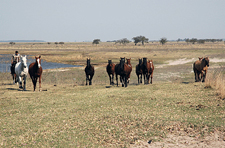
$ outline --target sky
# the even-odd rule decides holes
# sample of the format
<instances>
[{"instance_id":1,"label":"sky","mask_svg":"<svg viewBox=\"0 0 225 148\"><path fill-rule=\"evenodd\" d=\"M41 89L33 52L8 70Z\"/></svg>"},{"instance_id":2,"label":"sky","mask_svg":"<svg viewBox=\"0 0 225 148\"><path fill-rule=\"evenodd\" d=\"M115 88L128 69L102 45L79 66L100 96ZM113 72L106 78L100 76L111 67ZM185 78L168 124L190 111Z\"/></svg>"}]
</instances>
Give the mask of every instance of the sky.
<instances>
[{"instance_id":1,"label":"sky","mask_svg":"<svg viewBox=\"0 0 225 148\"><path fill-rule=\"evenodd\" d=\"M95 39L99 39L102 41L110 41L125 38L132 40L132 38L140 35L144 36L150 40L158 40L163 37L165 37L169 40L174 40L187 38L210 39L212 38L219 39L225 38L225 0L0 0L0 40L43 40L49 42L75 42L92 41Z\"/></svg>"}]
</instances>

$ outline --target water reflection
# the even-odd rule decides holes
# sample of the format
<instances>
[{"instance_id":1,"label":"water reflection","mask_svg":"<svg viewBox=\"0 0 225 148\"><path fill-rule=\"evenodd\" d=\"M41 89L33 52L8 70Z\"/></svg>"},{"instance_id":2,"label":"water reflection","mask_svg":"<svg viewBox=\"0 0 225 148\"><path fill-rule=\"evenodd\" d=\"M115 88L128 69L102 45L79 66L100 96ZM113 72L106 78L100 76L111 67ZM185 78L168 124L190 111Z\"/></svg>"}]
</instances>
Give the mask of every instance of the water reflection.
<instances>
[{"instance_id":1,"label":"water reflection","mask_svg":"<svg viewBox=\"0 0 225 148\"><path fill-rule=\"evenodd\" d=\"M12 54L0 54L0 72L10 72L11 60ZM47 62L46 61L42 59L41 62L42 68L45 69L53 69L60 68L75 67L81 67L78 65L72 65L59 63ZM27 64L30 65L30 63L35 62L34 56L29 55L28 57L27 55Z\"/></svg>"}]
</instances>

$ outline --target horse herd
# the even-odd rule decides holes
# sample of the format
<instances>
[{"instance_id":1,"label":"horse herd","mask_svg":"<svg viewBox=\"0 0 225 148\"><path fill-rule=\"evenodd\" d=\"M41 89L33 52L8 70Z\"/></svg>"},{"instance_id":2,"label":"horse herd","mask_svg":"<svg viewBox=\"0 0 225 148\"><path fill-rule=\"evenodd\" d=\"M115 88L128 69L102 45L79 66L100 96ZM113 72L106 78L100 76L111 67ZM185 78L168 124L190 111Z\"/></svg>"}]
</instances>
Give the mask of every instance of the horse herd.
<instances>
[{"instance_id":1,"label":"horse herd","mask_svg":"<svg viewBox=\"0 0 225 148\"><path fill-rule=\"evenodd\" d=\"M30 64L28 70L26 56L21 56L21 62L19 62L15 65L15 69L11 69L11 75L12 73L14 83L20 82L19 83L19 87L26 91L26 78L29 72L30 77L32 80L33 85L33 89L35 92L37 80L39 77L39 91L41 91L41 81L42 73L41 60L41 56L35 56L35 62ZM120 59L119 64L115 64L111 61L113 60L108 60L108 63L106 67L106 70L108 74L110 82L110 85L114 85L114 75L116 75L116 83L118 87L118 76L120 76L120 82L122 83L122 87L126 87L129 83L132 70L131 59L127 59L124 57ZM139 59L139 63L136 66L136 73L138 80L138 84L142 83L142 75L144 78L144 84L152 84L153 74L154 68L153 61L149 60L145 57L141 59ZM206 77L207 70L209 66L209 59L210 58L207 57L203 58L199 58L199 60L195 61L193 65L193 69L195 76L195 82L199 82L200 81L204 82ZM87 60L87 64L84 70L86 75L86 85L92 85L92 81L94 74L95 70L93 64L92 66L89 57ZM24 85L22 87L22 80L24 81Z\"/></svg>"},{"instance_id":2,"label":"horse herd","mask_svg":"<svg viewBox=\"0 0 225 148\"><path fill-rule=\"evenodd\" d=\"M30 64L28 70L27 61L26 55L20 57L21 61L22 62L18 62L15 66L15 70L14 68L11 68L11 72L13 79L14 83L20 82L19 83L19 88L26 90L26 79L29 72L30 77L32 80L34 90L35 92L37 80L39 77L39 91L41 91L41 79L42 73L41 60L41 56L35 56L36 61L35 62ZM23 87L22 85L22 80L24 83Z\"/></svg>"},{"instance_id":3,"label":"horse herd","mask_svg":"<svg viewBox=\"0 0 225 148\"><path fill-rule=\"evenodd\" d=\"M114 74L116 75L116 79L117 85L118 87L118 75L120 75L120 82L122 83L122 87L127 87L128 83L129 85L130 75L132 70L131 59L126 59L127 61L125 62L125 56L124 58L120 58L120 59L119 63L115 65L112 61L113 60L108 60L108 65L106 66L106 70L108 74L110 82L110 85L114 85ZM139 63L136 66L136 73L138 80L138 84L142 83L142 74L144 78L144 84L152 84L153 73L154 69L153 60L148 60L145 56L143 59L139 59ZM209 59L208 57L202 58L204 57L200 58L198 59L200 60L195 61L193 65L193 69L195 76L195 82L199 82L200 81L204 82L206 77L207 70L209 66ZM85 67L86 79L86 85L88 84L87 82L89 81L89 85L92 85L92 79L94 75L94 68L95 67L90 64L90 60L88 57L87 62L87 66ZM201 77L198 76L201 74Z\"/></svg>"},{"instance_id":4,"label":"horse herd","mask_svg":"<svg viewBox=\"0 0 225 148\"><path fill-rule=\"evenodd\" d=\"M112 63L112 60L108 60L108 65L106 66L106 70L108 74L110 82L110 85L114 85L114 75L116 75L116 79L117 85L118 87L118 74L120 77L120 82L122 83L122 87L127 87L127 86L129 83L131 72L132 71L131 58L130 59L126 59L126 63L125 60L125 56L124 58L120 58L120 60L118 64L116 64ZM139 79L142 79L142 75L144 76L144 80L145 84L148 84L151 77L151 82L149 83L152 83L152 79L153 75L154 67L152 60L148 60L147 62L147 58L143 58L143 63L141 58L140 60L139 58L139 63L136 67L136 73L138 77L138 82L142 83L142 80L139 81ZM90 59L88 57L87 62L87 66L85 67L86 79L86 85L87 85L89 81L89 85L92 85L92 79L94 75L94 65L93 67L90 63Z\"/></svg>"}]
</instances>

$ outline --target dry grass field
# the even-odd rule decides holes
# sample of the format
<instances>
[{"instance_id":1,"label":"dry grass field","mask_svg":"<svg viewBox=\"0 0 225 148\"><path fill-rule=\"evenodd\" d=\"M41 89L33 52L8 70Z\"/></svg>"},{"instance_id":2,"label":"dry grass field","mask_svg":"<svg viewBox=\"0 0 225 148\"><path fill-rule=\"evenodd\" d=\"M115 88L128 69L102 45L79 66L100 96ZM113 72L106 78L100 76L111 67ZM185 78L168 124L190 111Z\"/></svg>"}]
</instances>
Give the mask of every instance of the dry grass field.
<instances>
[{"instance_id":1,"label":"dry grass field","mask_svg":"<svg viewBox=\"0 0 225 148\"><path fill-rule=\"evenodd\" d=\"M42 55L43 60L51 62L56 62L75 65L80 65L83 67L71 68L64 68L44 70L42 81L42 92L37 91L33 92L33 87L29 76L27 82L27 91L20 90L17 85L13 85L10 73L0 73L0 147L224 147L225 143L225 83L224 79L225 69L225 47L224 43L187 44L184 42L170 42L163 46L156 42L135 46L133 42L126 45L116 45L113 43L105 43L103 42L96 46L89 43L66 43L63 45L59 45L43 43L17 43L13 46L8 43L0 43L0 54L13 54L16 49L23 55ZM133 67L130 84L125 88L114 86L109 87L109 79L105 69L108 59L112 59L113 63L118 63L120 57L131 58L131 63ZM153 78L153 84L145 85L143 84L137 85L137 78L135 72L135 67L138 62L138 58L146 57L153 60L155 67ZM195 83L192 65L198 58L199 57L209 56L210 64L205 83ZM84 68L87 58L91 58L91 62L95 67L95 73L92 86L85 86L85 77Z\"/></svg>"}]
</instances>

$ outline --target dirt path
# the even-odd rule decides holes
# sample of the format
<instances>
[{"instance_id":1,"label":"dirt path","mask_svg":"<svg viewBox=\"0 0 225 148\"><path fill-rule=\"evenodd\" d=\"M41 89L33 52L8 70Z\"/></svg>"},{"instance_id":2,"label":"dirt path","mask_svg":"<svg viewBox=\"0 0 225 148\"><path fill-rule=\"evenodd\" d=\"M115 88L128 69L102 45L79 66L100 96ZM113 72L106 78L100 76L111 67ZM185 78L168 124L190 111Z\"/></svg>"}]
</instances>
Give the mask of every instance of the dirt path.
<instances>
[{"instance_id":1,"label":"dirt path","mask_svg":"<svg viewBox=\"0 0 225 148\"><path fill-rule=\"evenodd\" d=\"M167 148L171 147L172 148L187 148L185 147L192 148L225 148L225 136L223 133L215 132L209 136L203 137L205 138L195 137L191 137L180 133L180 135L171 134L167 135L167 138L164 138L163 141L159 142L149 142L139 141L137 142L133 145L130 146L133 148L163 148L163 147Z\"/></svg>"}]
</instances>

